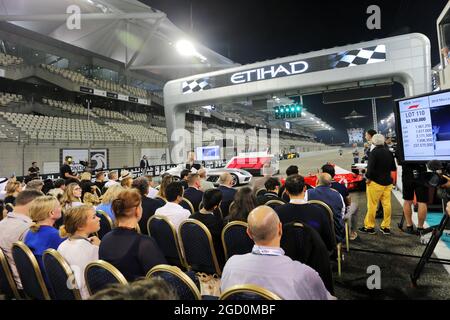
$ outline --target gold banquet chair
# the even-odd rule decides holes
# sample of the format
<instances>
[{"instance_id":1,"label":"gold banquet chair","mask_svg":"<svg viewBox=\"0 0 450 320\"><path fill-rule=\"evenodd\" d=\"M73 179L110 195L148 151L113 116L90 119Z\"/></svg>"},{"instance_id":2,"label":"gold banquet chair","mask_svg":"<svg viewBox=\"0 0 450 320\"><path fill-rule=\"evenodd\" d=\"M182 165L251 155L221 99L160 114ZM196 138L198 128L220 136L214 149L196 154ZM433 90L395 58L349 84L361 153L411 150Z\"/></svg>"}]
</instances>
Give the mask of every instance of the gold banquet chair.
<instances>
[{"instance_id":1,"label":"gold banquet chair","mask_svg":"<svg viewBox=\"0 0 450 320\"><path fill-rule=\"evenodd\" d=\"M229 288L220 295L219 300L283 300L279 296L272 292L266 289L256 285L248 284L244 284L242 285L236 285Z\"/></svg>"},{"instance_id":2,"label":"gold banquet chair","mask_svg":"<svg viewBox=\"0 0 450 320\"><path fill-rule=\"evenodd\" d=\"M334 217L332 209L328 206L325 202L317 200L309 200L307 203L316 205L320 207L328 213L329 220L331 227L333 238L336 239L334 221ZM336 245L337 253L338 273L340 277L342 273L342 262L343 258L342 249L342 243L337 243Z\"/></svg>"}]
</instances>

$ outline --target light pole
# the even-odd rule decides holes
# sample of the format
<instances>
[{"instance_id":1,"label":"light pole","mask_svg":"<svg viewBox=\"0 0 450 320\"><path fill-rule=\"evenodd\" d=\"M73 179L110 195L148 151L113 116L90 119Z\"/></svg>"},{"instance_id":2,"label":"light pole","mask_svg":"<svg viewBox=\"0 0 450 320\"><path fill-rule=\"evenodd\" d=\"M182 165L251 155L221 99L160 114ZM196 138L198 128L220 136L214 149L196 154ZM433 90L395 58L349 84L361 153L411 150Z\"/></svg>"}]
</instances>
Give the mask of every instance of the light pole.
<instances>
[{"instance_id":1,"label":"light pole","mask_svg":"<svg viewBox=\"0 0 450 320\"><path fill-rule=\"evenodd\" d=\"M91 141L92 140L88 139L88 159L87 159L89 170L91 169L91 158L90 153L91 145ZM87 118L89 124L90 118L90 109L91 99L86 99L86 101L88 109L88 113ZM90 126L89 127L90 129Z\"/></svg>"},{"instance_id":2,"label":"light pole","mask_svg":"<svg viewBox=\"0 0 450 320\"><path fill-rule=\"evenodd\" d=\"M86 101L88 109L88 114L87 116L89 122L90 119L90 105L92 101L90 99L86 99Z\"/></svg>"},{"instance_id":3,"label":"light pole","mask_svg":"<svg viewBox=\"0 0 450 320\"><path fill-rule=\"evenodd\" d=\"M377 111L376 103L376 99L374 98L372 99L371 100L372 105L373 123L373 129L376 131L378 131Z\"/></svg>"}]
</instances>

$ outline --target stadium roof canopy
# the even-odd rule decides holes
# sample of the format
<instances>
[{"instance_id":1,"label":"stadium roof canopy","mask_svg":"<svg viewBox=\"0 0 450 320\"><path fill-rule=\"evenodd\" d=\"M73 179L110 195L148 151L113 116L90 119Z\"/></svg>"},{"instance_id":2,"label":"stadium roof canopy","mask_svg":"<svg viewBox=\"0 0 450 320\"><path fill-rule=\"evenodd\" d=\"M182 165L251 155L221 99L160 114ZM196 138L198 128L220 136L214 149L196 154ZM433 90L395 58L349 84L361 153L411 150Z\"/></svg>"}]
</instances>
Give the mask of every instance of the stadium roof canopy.
<instances>
[{"instance_id":1,"label":"stadium roof canopy","mask_svg":"<svg viewBox=\"0 0 450 320\"><path fill-rule=\"evenodd\" d=\"M236 66L231 60L190 39L188 35L178 28L167 18L166 14L150 7L136 0L0 0L0 21L6 21L21 27L84 49L114 60L123 63L128 70L143 70L159 75L163 78L170 79ZM197 54L196 56L183 56L176 50L176 45L179 40L187 40L193 43ZM72 15L74 11L67 12L69 7L75 5L80 9L80 29L71 29L76 23Z\"/></svg>"}]
</instances>

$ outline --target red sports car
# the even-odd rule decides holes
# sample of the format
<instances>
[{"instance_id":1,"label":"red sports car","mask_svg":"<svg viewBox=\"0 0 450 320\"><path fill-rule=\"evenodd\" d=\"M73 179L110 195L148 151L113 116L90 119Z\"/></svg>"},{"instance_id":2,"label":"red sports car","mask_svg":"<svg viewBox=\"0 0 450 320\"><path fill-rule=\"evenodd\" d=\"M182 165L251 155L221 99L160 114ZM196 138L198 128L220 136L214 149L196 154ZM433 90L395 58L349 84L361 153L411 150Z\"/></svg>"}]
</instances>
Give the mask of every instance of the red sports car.
<instances>
[{"instance_id":1,"label":"red sports car","mask_svg":"<svg viewBox=\"0 0 450 320\"><path fill-rule=\"evenodd\" d=\"M333 165L335 169L335 173L334 180L339 183L341 183L345 185L349 191L356 190L362 190L365 186L365 182L363 174L359 174L351 172L340 167L336 165ZM309 176L305 176L305 182L311 186L315 187L317 184L317 176L310 174Z\"/></svg>"}]
</instances>

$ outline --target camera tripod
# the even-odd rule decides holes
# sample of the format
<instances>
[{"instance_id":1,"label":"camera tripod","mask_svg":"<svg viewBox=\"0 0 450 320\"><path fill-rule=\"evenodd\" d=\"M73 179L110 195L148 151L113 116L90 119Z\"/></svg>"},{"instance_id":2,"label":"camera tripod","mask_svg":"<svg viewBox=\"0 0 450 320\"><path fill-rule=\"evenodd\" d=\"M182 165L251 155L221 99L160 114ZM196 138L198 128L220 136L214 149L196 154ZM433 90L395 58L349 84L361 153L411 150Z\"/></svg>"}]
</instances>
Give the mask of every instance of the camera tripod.
<instances>
[{"instance_id":1,"label":"camera tripod","mask_svg":"<svg viewBox=\"0 0 450 320\"><path fill-rule=\"evenodd\" d=\"M443 216L439 225L428 228L424 230L421 234L422 235L426 234L431 232L432 234L420 259L414 271L410 276L411 281L413 286L416 287L417 285L417 281L422 273L426 263L431 262L435 262L444 264L448 264L450 261L443 259L437 259L431 258L436 246L444 231L447 225L450 220L450 216L445 210L448 199L445 196L445 199L442 199L443 212ZM400 223L403 227L403 216L402 219Z\"/></svg>"}]
</instances>

